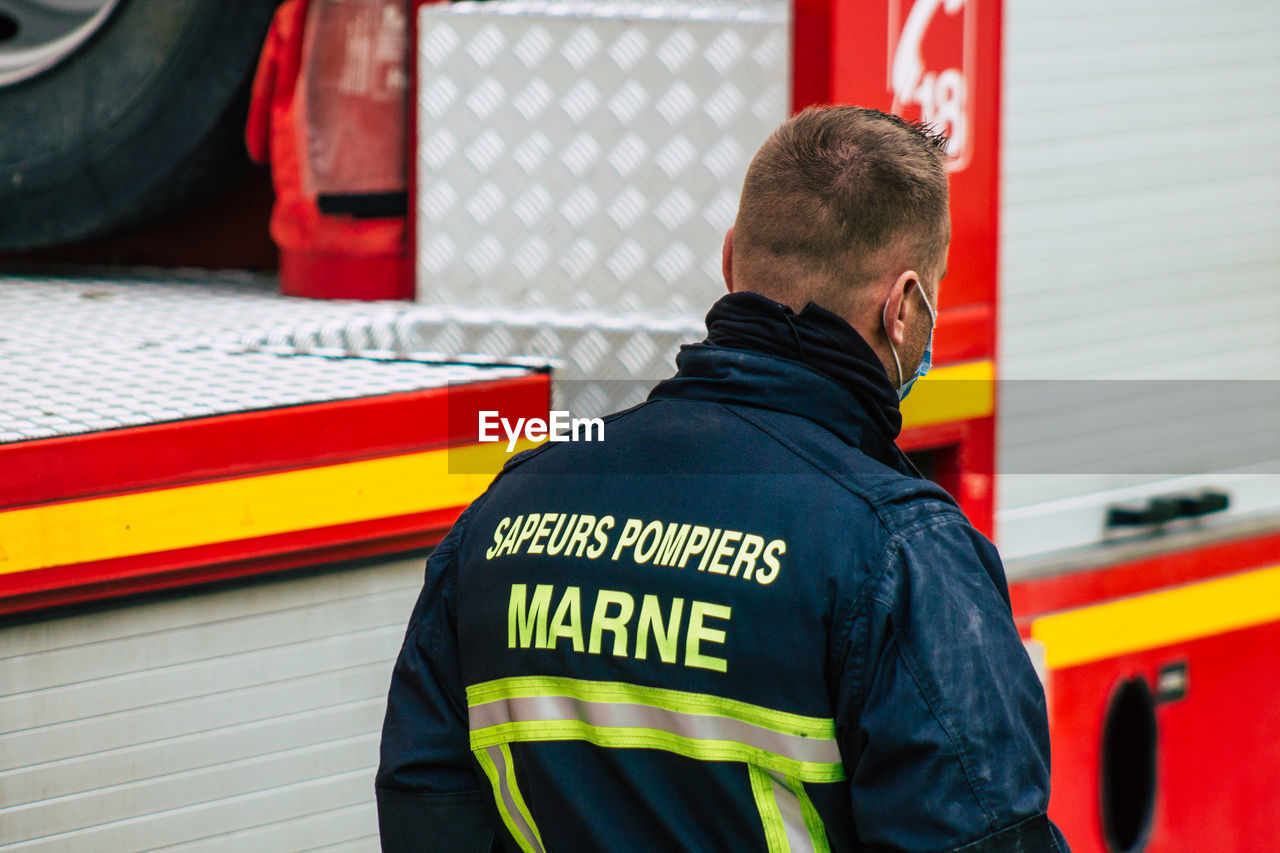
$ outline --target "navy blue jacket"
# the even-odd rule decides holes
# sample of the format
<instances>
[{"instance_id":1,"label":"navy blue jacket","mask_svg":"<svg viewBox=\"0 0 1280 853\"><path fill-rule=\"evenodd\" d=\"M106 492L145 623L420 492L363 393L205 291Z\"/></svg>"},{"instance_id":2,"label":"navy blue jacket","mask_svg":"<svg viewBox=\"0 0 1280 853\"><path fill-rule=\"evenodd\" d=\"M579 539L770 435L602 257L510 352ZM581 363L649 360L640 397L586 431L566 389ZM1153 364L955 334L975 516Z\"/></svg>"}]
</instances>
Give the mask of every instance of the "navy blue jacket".
<instances>
[{"instance_id":1,"label":"navy blue jacket","mask_svg":"<svg viewBox=\"0 0 1280 853\"><path fill-rule=\"evenodd\" d=\"M483 497L470 506L432 556L391 683L377 786L385 850L508 850L779 851L787 850L1056 851L1067 847L1045 816L1049 789L1049 749L1043 692L1015 629L999 555L943 490L919 476L893 442L901 426L895 391L874 352L845 321L811 304L798 315L754 293L727 295L708 314L708 339L681 350L676 376L658 385L644 404L606 418L604 441L547 444L513 459Z\"/></svg>"}]
</instances>

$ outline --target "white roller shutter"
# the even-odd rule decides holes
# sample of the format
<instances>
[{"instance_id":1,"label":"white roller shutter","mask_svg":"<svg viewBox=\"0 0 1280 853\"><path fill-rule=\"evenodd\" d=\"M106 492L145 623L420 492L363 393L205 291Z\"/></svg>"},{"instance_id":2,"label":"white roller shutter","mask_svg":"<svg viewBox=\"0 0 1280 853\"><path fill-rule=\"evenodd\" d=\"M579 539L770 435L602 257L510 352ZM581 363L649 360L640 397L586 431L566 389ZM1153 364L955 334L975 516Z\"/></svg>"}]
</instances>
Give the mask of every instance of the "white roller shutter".
<instances>
[{"instance_id":1,"label":"white roller shutter","mask_svg":"<svg viewBox=\"0 0 1280 853\"><path fill-rule=\"evenodd\" d=\"M422 580L424 560L420 557L97 609L90 612L14 624L0 629L0 849L25 851L264 850L377 850L373 779L390 670Z\"/></svg>"},{"instance_id":2,"label":"white roller shutter","mask_svg":"<svg viewBox=\"0 0 1280 853\"><path fill-rule=\"evenodd\" d=\"M1006 0L1000 331L1001 388L999 530L1002 547L1012 554L1094 542L1102 536L1101 508L1112 499L1216 483L1210 471L1279 471L1280 281L1280 5L1264 0L1151 2ZM1280 477L1248 481L1236 504L1240 511L1280 502ZM1229 382L1244 379L1272 380L1249 386Z\"/></svg>"}]
</instances>

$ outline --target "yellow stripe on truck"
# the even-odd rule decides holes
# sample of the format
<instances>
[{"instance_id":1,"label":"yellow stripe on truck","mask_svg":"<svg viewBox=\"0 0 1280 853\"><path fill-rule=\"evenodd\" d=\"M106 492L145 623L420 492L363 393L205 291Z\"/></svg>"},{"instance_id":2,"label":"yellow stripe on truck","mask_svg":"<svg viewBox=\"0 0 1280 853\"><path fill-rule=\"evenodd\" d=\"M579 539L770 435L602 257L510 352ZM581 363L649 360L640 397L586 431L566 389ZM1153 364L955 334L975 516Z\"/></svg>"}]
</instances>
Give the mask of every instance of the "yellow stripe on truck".
<instances>
[{"instance_id":1,"label":"yellow stripe on truck","mask_svg":"<svg viewBox=\"0 0 1280 853\"><path fill-rule=\"evenodd\" d=\"M1061 669L1132 653L1198 639L1280 620L1280 565L1254 571L1045 616L1033 622L1030 636L1044 644L1048 669Z\"/></svg>"},{"instance_id":2,"label":"yellow stripe on truck","mask_svg":"<svg viewBox=\"0 0 1280 853\"><path fill-rule=\"evenodd\" d=\"M130 556L462 506L479 496L507 458L504 443L498 442L266 475L0 512L0 574ZM991 360L939 367L918 383L903 406L904 426L911 428L991 416L994 410L994 367ZM449 474L450 453L455 470L490 472L481 474Z\"/></svg>"},{"instance_id":3,"label":"yellow stripe on truck","mask_svg":"<svg viewBox=\"0 0 1280 853\"><path fill-rule=\"evenodd\" d=\"M361 461L0 512L0 574L152 553L464 506L480 495L509 456L504 442L435 450Z\"/></svg>"},{"instance_id":4,"label":"yellow stripe on truck","mask_svg":"<svg viewBox=\"0 0 1280 853\"><path fill-rule=\"evenodd\" d=\"M993 362L988 360L939 367L917 382L908 398L901 405L905 429L986 417L993 414L995 402L995 372Z\"/></svg>"}]
</instances>

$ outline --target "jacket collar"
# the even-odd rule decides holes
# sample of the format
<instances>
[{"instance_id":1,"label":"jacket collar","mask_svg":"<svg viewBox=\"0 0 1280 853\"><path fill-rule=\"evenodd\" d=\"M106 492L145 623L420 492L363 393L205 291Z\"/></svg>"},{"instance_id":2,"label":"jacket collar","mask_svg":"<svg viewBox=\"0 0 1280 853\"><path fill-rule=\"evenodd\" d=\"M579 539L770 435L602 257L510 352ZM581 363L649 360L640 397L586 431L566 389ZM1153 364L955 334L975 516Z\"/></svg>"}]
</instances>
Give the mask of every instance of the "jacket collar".
<instances>
[{"instance_id":1,"label":"jacket collar","mask_svg":"<svg viewBox=\"0 0 1280 853\"><path fill-rule=\"evenodd\" d=\"M893 443L902 427L896 392L878 357L861 336L843 319L811 302L799 313L756 293L738 292L721 298L707 315L708 337L701 343L683 346L677 358L678 374L655 387L649 399L676 398L711 400L798 415L808 418L868 455L904 473L919 475Z\"/></svg>"}]
</instances>

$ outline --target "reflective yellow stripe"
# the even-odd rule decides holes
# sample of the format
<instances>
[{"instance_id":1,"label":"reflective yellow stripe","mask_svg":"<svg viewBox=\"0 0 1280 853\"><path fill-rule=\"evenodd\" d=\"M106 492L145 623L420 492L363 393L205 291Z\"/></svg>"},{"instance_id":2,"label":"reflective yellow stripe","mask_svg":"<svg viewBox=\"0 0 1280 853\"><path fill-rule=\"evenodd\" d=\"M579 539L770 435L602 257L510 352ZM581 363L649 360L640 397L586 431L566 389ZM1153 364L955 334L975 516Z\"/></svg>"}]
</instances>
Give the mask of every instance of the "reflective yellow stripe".
<instances>
[{"instance_id":1,"label":"reflective yellow stripe","mask_svg":"<svg viewBox=\"0 0 1280 853\"><path fill-rule=\"evenodd\" d=\"M919 427L990 416L994 412L995 384L994 362L988 360L939 367L917 382L908 398L901 405L904 428Z\"/></svg>"},{"instance_id":2,"label":"reflective yellow stripe","mask_svg":"<svg viewBox=\"0 0 1280 853\"><path fill-rule=\"evenodd\" d=\"M1049 669L1061 669L1139 651L1202 638L1280 620L1280 565L1268 568L1046 616L1032 622L1031 637L1044 644Z\"/></svg>"},{"instance_id":3,"label":"reflective yellow stripe","mask_svg":"<svg viewBox=\"0 0 1280 853\"><path fill-rule=\"evenodd\" d=\"M528 845L523 839L520 830L514 822L510 809L506 807L504 795L505 775L496 765L493 754L494 750L475 751L475 757L489 781L494 793L494 799L501 817L508 831L526 853L530 853Z\"/></svg>"},{"instance_id":4,"label":"reflective yellow stripe","mask_svg":"<svg viewBox=\"0 0 1280 853\"><path fill-rule=\"evenodd\" d=\"M472 750L480 750L499 743L580 739L605 748L657 748L697 760L742 762L812 782L834 782L846 778L832 720L788 713L714 696L621 683L546 677L522 677L477 684L467 688Z\"/></svg>"},{"instance_id":5,"label":"reflective yellow stripe","mask_svg":"<svg viewBox=\"0 0 1280 853\"><path fill-rule=\"evenodd\" d=\"M544 853L544 848L540 834L520 792L514 770L514 764L509 747L503 744L476 753L477 759L493 787L495 801L505 826L525 853Z\"/></svg>"},{"instance_id":6,"label":"reflective yellow stripe","mask_svg":"<svg viewBox=\"0 0 1280 853\"><path fill-rule=\"evenodd\" d=\"M539 832L520 790L515 774L514 762L508 745L504 744L498 748L505 761L507 786L518 813L522 819L527 830L532 833L532 840L537 842L533 846L538 852L545 849Z\"/></svg>"},{"instance_id":7,"label":"reflective yellow stripe","mask_svg":"<svg viewBox=\"0 0 1280 853\"><path fill-rule=\"evenodd\" d=\"M151 553L463 506L481 494L508 457L505 442L444 449L279 473L0 512L0 574ZM449 473L453 470L484 473Z\"/></svg>"},{"instance_id":8,"label":"reflective yellow stripe","mask_svg":"<svg viewBox=\"0 0 1280 853\"><path fill-rule=\"evenodd\" d=\"M791 777L787 777L787 786L795 795L800 805L805 826L813 850L817 853L830 853L830 847L823 822L807 793L801 780Z\"/></svg>"},{"instance_id":9,"label":"reflective yellow stripe","mask_svg":"<svg viewBox=\"0 0 1280 853\"><path fill-rule=\"evenodd\" d=\"M748 768L749 778L754 799L762 820L768 853L789 853L789 847L782 815L773 792L773 780L766 771L751 764Z\"/></svg>"},{"instance_id":10,"label":"reflective yellow stripe","mask_svg":"<svg viewBox=\"0 0 1280 853\"><path fill-rule=\"evenodd\" d=\"M753 765L747 768L753 795L760 814L769 853L831 853L823 823L806 792L803 783L794 777L781 778L770 772Z\"/></svg>"},{"instance_id":11,"label":"reflective yellow stripe","mask_svg":"<svg viewBox=\"0 0 1280 853\"><path fill-rule=\"evenodd\" d=\"M543 696L564 696L590 702L621 702L647 705L665 710L723 716L766 728L785 734L824 739L835 739L835 720L790 713L713 695L644 686L621 682L592 681L562 677L526 676L500 679L469 686L466 690L469 707L500 699Z\"/></svg>"},{"instance_id":12,"label":"reflective yellow stripe","mask_svg":"<svg viewBox=\"0 0 1280 853\"><path fill-rule=\"evenodd\" d=\"M659 749L693 759L707 761L732 761L759 765L773 771L818 783L838 782L845 778L843 767L836 763L798 761L734 741L693 739L657 729L637 727L598 726L578 720L560 720L552 722L521 721L491 726L471 733L471 748L475 750L502 743L571 740L581 740L606 748L636 748Z\"/></svg>"}]
</instances>

